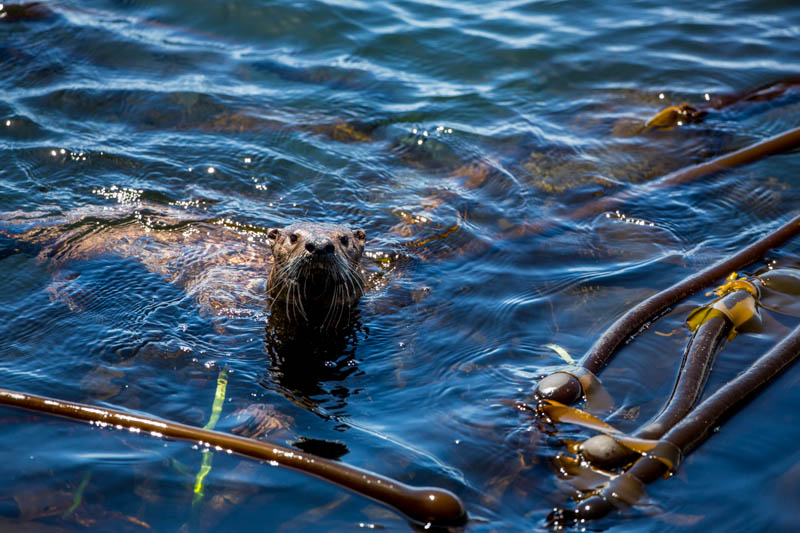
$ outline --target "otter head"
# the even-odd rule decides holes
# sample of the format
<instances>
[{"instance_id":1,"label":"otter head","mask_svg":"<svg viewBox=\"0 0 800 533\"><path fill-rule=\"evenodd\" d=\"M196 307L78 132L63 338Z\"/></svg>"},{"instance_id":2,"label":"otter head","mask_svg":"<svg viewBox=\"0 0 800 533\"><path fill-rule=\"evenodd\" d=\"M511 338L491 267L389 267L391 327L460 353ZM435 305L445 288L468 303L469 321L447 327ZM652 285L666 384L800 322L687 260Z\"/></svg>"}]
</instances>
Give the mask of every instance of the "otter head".
<instances>
[{"instance_id":1,"label":"otter head","mask_svg":"<svg viewBox=\"0 0 800 533\"><path fill-rule=\"evenodd\" d=\"M343 317L344 313L362 296L364 289L364 280L360 265L367 236L363 230L352 230L346 226L314 223L297 223L282 229L269 229L268 237L272 250L274 261L267 283L267 293L272 301L273 311L283 310L290 321L311 323L322 326L336 325Z\"/></svg>"}]
</instances>

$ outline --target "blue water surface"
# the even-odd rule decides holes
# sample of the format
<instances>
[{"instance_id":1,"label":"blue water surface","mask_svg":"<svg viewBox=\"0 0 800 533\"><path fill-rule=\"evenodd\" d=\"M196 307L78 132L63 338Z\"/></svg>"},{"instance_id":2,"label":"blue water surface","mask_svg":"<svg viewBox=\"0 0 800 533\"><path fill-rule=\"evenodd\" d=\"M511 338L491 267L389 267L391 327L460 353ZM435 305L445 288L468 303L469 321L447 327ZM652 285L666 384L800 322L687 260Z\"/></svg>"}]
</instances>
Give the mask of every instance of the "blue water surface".
<instances>
[{"instance_id":1,"label":"blue water surface","mask_svg":"<svg viewBox=\"0 0 800 533\"><path fill-rule=\"evenodd\" d=\"M63 240L61 257L4 237L0 242L0 374L5 388L143 413L197 426L207 424L220 369L229 376L220 430L232 431L234 414L258 406L277 421L264 438L287 445L314 439L344 452L340 460L412 484L446 487L463 499L470 515L465 531L544 531L552 507L571 504L576 491L557 477L552 460L571 441L591 434L575 427L544 428L514 406L527 400L538 378L566 364L549 343L579 358L614 319L643 299L746 245L795 216L800 204L800 156L791 152L673 188L635 192L660 176L775 135L800 125L800 87L770 98L711 109L703 122L662 130L644 127L647 119L669 104L705 105L719 95L740 93L800 74L800 6L795 2L683 2L485 1L479 2L79 1L66 0L27 5L4 3L0 32L0 230ZM420 528L389 508L303 474L216 453L200 505L191 503L204 452L195 446L3 408L0 412L0 529L19 531L339 531ZM672 478L653 483L637 506L585 527L592 531L794 531L800 494L800 418L795 407L800 370L793 367L688 458ZM245 241L267 254L264 230L297 220L344 223L366 230L370 289L360 303L360 325L347 340L305 360L276 358L266 328L269 312L259 285L225 270L186 289L178 273L160 270L167 252L207 262L212 253ZM655 415L670 392L689 333L682 324L691 308L709 301L703 293L693 296L622 350L601 376L618 405L609 421L630 431ZM113 227L158 231L147 214L168 212L177 218L222 222L204 252L175 245L133 253L124 240L109 241ZM707 390L715 390L775 343L798 319L778 313L770 330L733 339L715 364ZM572 216L580 207L624 189L635 193L618 211ZM777 266L800 267L800 240L770 254Z\"/></svg>"}]
</instances>

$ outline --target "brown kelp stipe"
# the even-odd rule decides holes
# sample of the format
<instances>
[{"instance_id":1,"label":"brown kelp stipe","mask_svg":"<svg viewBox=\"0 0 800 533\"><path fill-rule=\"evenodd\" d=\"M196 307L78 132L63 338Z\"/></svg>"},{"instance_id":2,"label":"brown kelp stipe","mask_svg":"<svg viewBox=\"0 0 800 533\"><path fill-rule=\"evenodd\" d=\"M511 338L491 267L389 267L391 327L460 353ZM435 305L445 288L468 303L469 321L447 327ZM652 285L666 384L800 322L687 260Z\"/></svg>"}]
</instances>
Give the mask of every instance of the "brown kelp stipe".
<instances>
[{"instance_id":1,"label":"brown kelp stipe","mask_svg":"<svg viewBox=\"0 0 800 533\"><path fill-rule=\"evenodd\" d=\"M580 220L604 212L614 211L633 201L638 198L655 194L661 189L690 182L723 171L750 164L772 155L800 148L800 128L795 128L741 149L712 159L703 163L687 167L663 176L651 182L621 192L610 196L600 198L570 212L567 217L573 220Z\"/></svg>"},{"instance_id":2,"label":"brown kelp stipe","mask_svg":"<svg viewBox=\"0 0 800 533\"><path fill-rule=\"evenodd\" d=\"M605 366L622 344L677 302L723 278L733 271L739 270L757 261L769 250L779 246L800 233L800 215L797 215L784 225L743 250L654 295L632 308L610 326L584 356L581 365L587 371L596 374ZM541 398L554 400L570 405L582 397L574 393L574 389L580 385L564 379L556 373L544 378L537 384L536 393ZM559 379L559 387L552 386L552 382Z\"/></svg>"},{"instance_id":3,"label":"brown kelp stipe","mask_svg":"<svg viewBox=\"0 0 800 533\"><path fill-rule=\"evenodd\" d=\"M113 427L134 432L143 432L159 438L170 438L194 443L222 452L234 453L254 459L267 461L313 475L394 508L416 522L436 526L454 526L464 524L467 519L465 507L458 497L446 490L432 487L413 487L374 473L275 444L261 442L229 434L201 429L178 423L161 420L108 408L52 399L40 396L0 388L0 405L11 406L72 419L86 421L99 427Z\"/></svg>"},{"instance_id":4,"label":"brown kelp stipe","mask_svg":"<svg viewBox=\"0 0 800 533\"><path fill-rule=\"evenodd\" d=\"M666 175L653 182L659 186L668 186L682 184L713 173L749 164L769 156L791 150L800 146L800 128L796 128L759 142L755 144L696 165L691 166Z\"/></svg>"},{"instance_id":5,"label":"brown kelp stipe","mask_svg":"<svg viewBox=\"0 0 800 533\"><path fill-rule=\"evenodd\" d=\"M557 220L583 220L596 215L621 209L640 198L661 193L662 189L690 182L723 171L753 163L769 156L800 148L800 128L795 128L736 151L712 159L708 161L672 172L648 183L639 185L608 196L602 197L562 214L558 213L553 217L521 225L509 231L508 236L517 237L533 234L541 234L554 229Z\"/></svg>"},{"instance_id":6,"label":"brown kelp stipe","mask_svg":"<svg viewBox=\"0 0 800 533\"><path fill-rule=\"evenodd\" d=\"M776 346L757 360L741 374L729 382L704 401L687 416L666 433L659 443L663 451L669 452L672 458L676 457L675 451L680 451L678 457L684 457L703 442L720 424L753 399L762 388L779 375L800 356L800 325ZM603 518L618 507L635 504L643 491L644 485L652 482L678 467L678 461L670 469L659 456L659 451L655 449L650 454L642 457L625 473L611 479L599 494L581 501L575 509L555 509L548 519L550 523L563 526L578 521Z\"/></svg>"},{"instance_id":7,"label":"brown kelp stipe","mask_svg":"<svg viewBox=\"0 0 800 533\"><path fill-rule=\"evenodd\" d=\"M652 421L632 433L629 437L651 441L659 439L686 416L700 397L710 372L714 360L726 341L736 336L738 331L760 331L762 322L758 307L759 289L754 283L763 286L758 278L750 280L733 275L729 276L725 284L714 291L721 296L711 303L692 312L687 321L690 329L694 332L684 353L677 379L672 392L664 407ZM624 442L607 435L597 435L580 444L579 449L584 459L595 467L604 468L615 468L628 464L638 457L641 450L625 446Z\"/></svg>"},{"instance_id":8,"label":"brown kelp stipe","mask_svg":"<svg viewBox=\"0 0 800 533\"><path fill-rule=\"evenodd\" d=\"M732 324L725 316L714 316L701 325L694 334L684 354L678 377L671 395L661 412L649 423L633 432L631 436L635 438L652 440L661 438L665 433L682 419L694 406L700 395L707 380L713 361L731 330ZM616 468L632 462L639 455L636 451L621 444L609 435L601 434L592 437L581 443L579 448L582 455L592 466L602 468Z\"/></svg>"}]
</instances>

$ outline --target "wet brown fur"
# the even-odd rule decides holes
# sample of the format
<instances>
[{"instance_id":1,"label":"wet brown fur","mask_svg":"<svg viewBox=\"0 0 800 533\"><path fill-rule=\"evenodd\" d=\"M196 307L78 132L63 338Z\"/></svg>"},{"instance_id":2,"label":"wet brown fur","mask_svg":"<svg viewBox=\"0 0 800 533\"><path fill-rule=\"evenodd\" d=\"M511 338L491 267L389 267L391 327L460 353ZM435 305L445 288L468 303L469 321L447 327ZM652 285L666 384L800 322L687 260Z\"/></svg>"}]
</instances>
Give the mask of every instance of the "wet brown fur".
<instances>
[{"instance_id":1,"label":"wet brown fur","mask_svg":"<svg viewBox=\"0 0 800 533\"><path fill-rule=\"evenodd\" d=\"M304 322L316 324L324 328L338 325L349 316L349 310L363 294L365 282L360 265L366 240L366 233L361 229L354 230L341 225L314 223L297 223L282 229L269 229L268 237L272 250L274 263L267 282L267 293L272 302L272 312L285 312L287 319L293 322Z\"/></svg>"}]
</instances>

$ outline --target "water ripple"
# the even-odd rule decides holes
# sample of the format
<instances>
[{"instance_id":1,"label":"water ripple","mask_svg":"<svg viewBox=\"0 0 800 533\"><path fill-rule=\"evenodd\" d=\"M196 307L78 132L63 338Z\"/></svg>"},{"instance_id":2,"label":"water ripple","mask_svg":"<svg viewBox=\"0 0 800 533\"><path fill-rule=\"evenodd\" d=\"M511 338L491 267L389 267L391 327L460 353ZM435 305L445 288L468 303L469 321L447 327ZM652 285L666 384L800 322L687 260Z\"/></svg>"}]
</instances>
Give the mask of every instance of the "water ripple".
<instances>
[{"instance_id":1,"label":"water ripple","mask_svg":"<svg viewBox=\"0 0 800 533\"><path fill-rule=\"evenodd\" d=\"M540 529L549 509L570 499L549 465L565 439L583 435L574 427L547 434L513 404L525 400L538 377L565 364L547 345L557 343L577 359L609 324L633 304L764 235L800 206L797 153L785 154L677 187L637 192L660 176L797 127L797 41L800 13L791 3L750 4L728 0L700 9L694 4L493 1L375 2L129 1L86 4L69 0L33 6L1 20L0 68L0 271L5 289L0 296L0 343L6 386L148 412L201 426L207 422L221 367L229 376L224 416L255 403L294 419L280 439L329 439L349 450L342 460L394 475L404 482L445 485L464 497L478 531ZM76 488L89 464L102 465L104 476L92 475L78 517L93 516L98 529L117 530L114 517L127 512L158 530L188 528L187 482L199 467L198 454L173 443L111 440L57 422L27 424L11 412L2 448L37 439L31 455L52 454L22 471L2 470L12 497L38 479L46 495ZM300 219L347 223L367 231L370 291L360 307L363 331L322 362L271 359L263 283L269 260L265 231ZM792 403L781 387L770 388L753 411L745 411L692 456L690 482L675 494L672 479L647 489L660 508L688 516L631 514L612 518L607 527L649 532L672 520L672 529L712 527L731 516L764 529L792 518L765 495L714 492L708 483L737 476L765 486L779 478L791 501L791 461L765 465L748 438L757 423L766 446L777 446L787 428L766 421L790 420ZM241 529L269 519L276 529L345 529L356 522L403 529L404 523L356 497L331 507L338 490L277 470L265 484L259 466L217 456L208 479L207 502L238 502L230 512L207 506L210 529ZM681 326L688 308L702 303L700 294L683 303L619 354L602 376L621 408L614 422L636 425L621 414L656 412L689 334ZM742 335L728 343L711 379L715 388L775 339ZM669 129L647 128L647 121L665 107L686 103L709 110L703 121ZM624 190L633 199L608 211L574 218L584 205ZM785 79L786 91L763 100L749 91ZM194 240L163 232L176 225L207 234ZM795 266L796 243L769 256ZM40 254L48 239L63 239L62 255ZM256 269L235 262L249 252L257 254ZM15 241L8 233L39 235L37 243ZM259 488L252 497L235 492L246 485ZM67 527L61 512L43 519Z\"/></svg>"}]
</instances>

